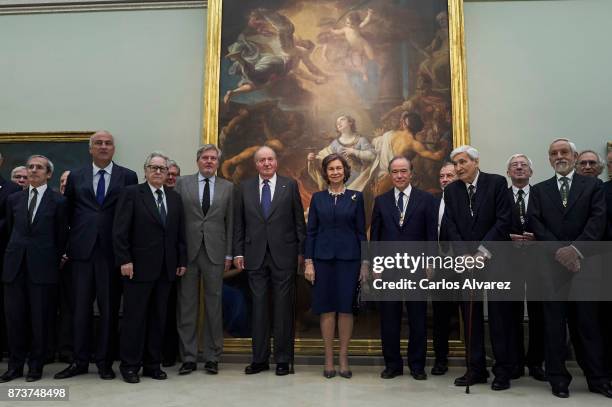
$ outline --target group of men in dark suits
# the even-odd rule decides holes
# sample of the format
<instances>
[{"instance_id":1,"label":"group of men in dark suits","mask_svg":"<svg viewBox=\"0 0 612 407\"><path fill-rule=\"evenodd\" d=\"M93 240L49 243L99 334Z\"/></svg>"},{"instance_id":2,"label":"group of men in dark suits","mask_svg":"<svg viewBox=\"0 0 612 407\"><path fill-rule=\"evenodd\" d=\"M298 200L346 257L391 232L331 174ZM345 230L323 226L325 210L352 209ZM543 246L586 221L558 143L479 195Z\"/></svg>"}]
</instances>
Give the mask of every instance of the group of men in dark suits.
<instances>
[{"instance_id":1,"label":"group of men in dark suits","mask_svg":"<svg viewBox=\"0 0 612 407\"><path fill-rule=\"evenodd\" d=\"M101 379L114 379L113 362L118 353L123 380L137 384L141 367L143 375L162 381L168 376L160 367L171 285L176 284L177 327L181 360L180 375L197 370L197 332L199 287L204 286L204 371L216 375L223 342L221 295L223 274L233 265L247 273L253 300L253 356L244 373L255 374L269 369L272 335L277 376L291 373L293 358L293 302L296 271L303 260L305 233L304 213L296 181L278 175L276 153L269 147L260 147L253 156L258 175L236 186L216 176L221 153L215 145L205 145L196 152L197 173L177 179L176 186L167 187L171 163L162 153L150 153L144 164L145 182L138 184L136 173L112 162L115 146L112 134L102 130L90 138L91 165L66 173L62 196L46 186L54 168L48 157L31 156L27 163L29 187L24 189L0 179L0 227L2 231L4 301L9 333L10 361L1 383L20 377L27 358L29 382L41 379L49 331L48 305L61 268L70 263L73 309L73 363L54 376L59 380L87 373L91 357L92 308L95 301L100 316L94 360ZM578 272L589 249L584 242L612 239L612 186L600 182L587 171L585 177L574 170L579 156L571 141L559 138L549 146L549 159L556 176L531 187L532 165L528 157L519 153L509 158L507 172L512 184L509 188L504 177L479 170L479 152L469 145L456 148L440 171L441 200L412 186L412 163L405 157L394 157L387 166L394 188L375 198L370 235L371 241L438 241L442 251L483 260L490 271L507 258L490 250L494 241L534 241L573 242L559 247L547 266L566 272ZM604 335L597 315L604 306L594 302L532 302L527 282L527 305L529 317L529 347L526 355L523 344L523 302L488 300L488 315L494 360L492 390L504 390L528 368L534 379L550 381L554 395L568 398L571 376L565 367L567 323L590 390L612 398L608 361L604 362ZM410 336L408 363L413 378L425 380L426 330L426 301L381 301L381 334L385 364L381 377L388 380L404 373L399 345L403 307L408 313ZM468 300L459 301L466 337L466 373L454 381L458 387L487 382L483 298L477 293ZM436 358L431 374L440 375L447 371L449 321L458 304L434 301L434 339ZM118 313L123 293L123 316L121 340L117 341ZM529 247L517 245L514 260L527 257ZM585 168L594 167L584 152Z\"/></svg>"}]
</instances>

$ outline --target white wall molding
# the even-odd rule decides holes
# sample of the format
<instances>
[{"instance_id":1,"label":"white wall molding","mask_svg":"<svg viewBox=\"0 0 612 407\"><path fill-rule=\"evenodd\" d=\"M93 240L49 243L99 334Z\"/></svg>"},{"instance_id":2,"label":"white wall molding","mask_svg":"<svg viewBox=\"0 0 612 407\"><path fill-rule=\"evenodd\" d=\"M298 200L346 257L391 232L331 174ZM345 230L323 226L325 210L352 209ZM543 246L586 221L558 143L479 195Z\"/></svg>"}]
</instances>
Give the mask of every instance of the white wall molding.
<instances>
[{"instance_id":1,"label":"white wall molding","mask_svg":"<svg viewBox=\"0 0 612 407\"><path fill-rule=\"evenodd\" d=\"M0 0L0 15L23 14L58 13L81 12L114 11L139 10L174 9L182 9L207 8L207 0L159 0L137 1L116 0L112 1L96 1L92 0L78 1L54 0Z\"/></svg>"}]
</instances>

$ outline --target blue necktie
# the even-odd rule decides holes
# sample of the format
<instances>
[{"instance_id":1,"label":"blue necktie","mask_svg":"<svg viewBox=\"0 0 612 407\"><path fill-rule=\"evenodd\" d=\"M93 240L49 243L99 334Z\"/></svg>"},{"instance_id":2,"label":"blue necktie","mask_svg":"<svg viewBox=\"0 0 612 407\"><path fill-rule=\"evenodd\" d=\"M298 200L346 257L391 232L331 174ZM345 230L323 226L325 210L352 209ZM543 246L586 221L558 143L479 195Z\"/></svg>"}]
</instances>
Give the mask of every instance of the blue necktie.
<instances>
[{"instance_id":1,"label":"blue necktie","mask_svg":"<svg viewBox=\"0 0 612 407\"><path fill-rule=\"evenodd\" d=\"M104 174L106 173L104 169L100 169L98 173L99 174L99 178L96 191L96 199L100 206L101 205L102 205L104 201L105 193L105 183Z\"/></svg>"},{"instance_id":2,"label":"blue necktie","mask_svg":"<svg viewBox=\"0 0 612 407\"><path fill-rule=\"evenodd\" d=\"M263 181L264 183L261 194L261 205L264 216L267 220L270 210L271 206L271 192L269 184L269 179L268 181L267 179Z\"/></svg>"}]
</instances>

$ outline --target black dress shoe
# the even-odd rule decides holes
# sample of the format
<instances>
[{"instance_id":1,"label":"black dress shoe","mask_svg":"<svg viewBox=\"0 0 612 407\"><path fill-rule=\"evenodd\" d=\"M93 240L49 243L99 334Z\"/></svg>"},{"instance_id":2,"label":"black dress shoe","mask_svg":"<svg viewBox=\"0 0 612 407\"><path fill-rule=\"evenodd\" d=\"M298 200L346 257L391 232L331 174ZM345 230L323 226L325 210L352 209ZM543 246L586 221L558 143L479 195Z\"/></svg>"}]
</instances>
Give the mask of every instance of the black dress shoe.
<instances>
[{"instance_id":1,"label":"black dress shoe","mask_svg":"<svg viewBox=\"0 0 612 407\"><path fill-rule=\"evenodd\" d=\"M331 370L324 370L323 372L323 376L328 379L330 379L336 376L337 371L333 369Z\"/></svg>"},{"instance_id":2,"label":"black dress shoe","mask_svg":"<svg viewBox=\"0 0 612 407\"><path fill-rule=\"evenodd\" d=\"M195 362L184 362L179 369L178 375L185 375L189 374L197 369L197 366Z\"/></svg>"},{"instance_id":3,"label":"black dress shoe","mask_svg":"<svg viewBox=\"0 0 612 407\"><path fill-rule=\"evenodd\" d=\"M278 376L284 376L289 374L289 367L288 363L277 363L276 365L275 374Z\"/></svg>"},{"instance_id":4,"label":"black dress shoe","mask_svg":"<svg viewBox=\"0 0 612 407\"><path fill-rule=\"evenodd\" d=\"M381 372L380 377L383 379L390 379L403 375L403 371L399 370L395 370L390 368L386 368Z\"/></svg>"},{"instance_id":5,"label":"black dress shoe","mask_svg":"<svg viewBox=\"0 0 612 407\"><path fill-rule=\"evenodd\" d=\"M491 389L495 391L499 391L506 390L510 388L510 381L505 379L498 378L496 377L493 381L491 387Z\"/></svg>"},{"instance_id":6,"label":"black dress shoe","mask_svg":"<svg viewBox=\"0 0 612 407\"><path fill-rule=\"evenodd\" d=\"M209 374L218 374L218 363L219 362L209 361L205 363L204 367L205 371Z\"/></svg>"},{"instance_id":7,"label":"black dress shoe","mask_svg":"<svg viewBox=\"0 0 612 407\"><path fill-rule=\"evenodd\" d=\"M103 367L99 368L98 373L99 377L104 380L111 380L115 379L116 375L112 368L113 367Z\"/></svg>"},{"instance_id":8,"label":"black dress shoe","mask_svg":"<svg viewBox=\"0 0 612 407\"><path fill-rule=\"evenodd\" d=\"M248 374L247 375L260 373L260 372L269 370L269 364L267 363L252 363L246 367L245 370L245 374Z\"/></svg>"},{"instance_id":9,"label":"black dress shoe","mask_svg":"<svg viewBox=\"0 0 612 407\"><path fill-rule=\"evenodd\" d=\"M162 370L158 368L156 369L149 369L143 368L143 371L142 376L145 377L149 377L155 380L166 380L167 378L167 373Z\"/></svg>"},{"instance_id":10,"label":"black dress shoe","mask_svg":"<svg viewBox=\"0 0 612 407\"><path fill-rule=\"evenodd\" d=\"M423 371L413 371L415 372L411 372L411 376L416 380L426 380L427 378L427 376L425 372Z\"/></svg>"},{"instance_id":11,"label":"black dress shoe","mask_svg":"<svg viewBox=\"0 0 612 407\"><path fill-rule=\"evenodd\" d=\"M88 372L88 366L80 366L73 363L63 370L59 372L54 375L54 379L64 379L73 377L78 375L87 374Z\"/></svg>"},{"instance_id":12,"label":"black dress shoe","mask_svg":"<svg viewBox=\"0 0 612 407\"><path fill-rule=\"evenodd\" d=\"M529 367L529 376L533 377L535 380L540 381L547 381L546 377L545 372L543 368L539 366L531 366L533 367Z\"/></svg>"},{"instance_id":13,"label":"black dress shoe","mask_svg":"<svg viewBox=\"0 0 612 407\"><path fill-rule=\"evenodd\" d=\"M29 370L26 376L25 382L33 382L41 380L42 376L42 371L40 370Z\"/></svg>"},{"instance_id":14,"label":"black dress shoe","mask_svg":"<svg viewBox=\"0 0 612 407\"><path fill-rule=\"evenodd\" d=\"M340 370L338 374L340 375L338 376L348 379L352 378L352 371L350 370L344 371Z\"/></svg>"},{"instance_id":15,"label":"black dress shoe","mask_svg":"<svg viewBox=\"0 0 612 407\"><path fill-rule=\"evenodd\" d=\"M612 398L612 387L610 383L601 383L603 384L595 385L589 385L589 391L594 393L598 393L608 398Z\"/></svg>"},{"instance_id":16,"label":"black dress shoe","mask_svg":"<svg viewBox=\"0 0 612 407\"><path fill-rule=\"evenodd\" d=\"M470 386L476 384L487 383L487 375L483 374L469 374L467 373L462 376L455 379L454 384L455 386L464 387L469 384Z\"/></svg>"},{"instance_id":17,"label":"black dress shoe","mask_svg":"<svg viewBox=\"0 0 612 407\"><path fill-rule=\"evenodd\" d=\"M5 383L13 380L17 378L23 377L23 370L18 369L14 368L9 368L5 373L0 376L0 383Z\"/></svg>"},{"instance_id":18,"label":"black dress shoe","mask_svg":"<svg viewBox=\"0 0 612 407\"><path fill-rule=\"evenodd\" d=\"M447 363L437 362L435 362L434 365L431 370L431 374L434 375L444 375L448 370L448 368Z\"/></svg>"},{"instance_id":19,"label":"black dress shoe","mask_svg":"<svg viewBox=\"0 0 612 407\"><path fill-rule=\"evenodd\" d=\"M567 386L565 385L552 385L552 394L560 398L568 398L569 396L569 390Z\"/></svg>"},{"instance_id":20,"label":"black dress shoe","mask_svg":"<svg viewBox=\"0 0 612 407\"><path fill-rule=\"evenodd\" d=\"M127 370L121 372L124 382L132 384L139 383L140 381L137 371L131 370Z\"/></svg>"}]
</instances>

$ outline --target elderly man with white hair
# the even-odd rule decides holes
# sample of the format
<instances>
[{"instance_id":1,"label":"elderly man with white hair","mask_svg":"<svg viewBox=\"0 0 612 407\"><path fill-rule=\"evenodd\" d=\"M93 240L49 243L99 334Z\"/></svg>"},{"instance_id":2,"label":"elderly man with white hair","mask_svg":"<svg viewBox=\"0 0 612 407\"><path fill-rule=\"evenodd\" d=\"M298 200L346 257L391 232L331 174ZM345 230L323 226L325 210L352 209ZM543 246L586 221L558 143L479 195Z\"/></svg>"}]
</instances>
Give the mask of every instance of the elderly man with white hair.
<instances>
[{"instance_id":1,"label":"elderly man with white hair","mask_svg":"<svg viewBox=\"0 0 612 407\"><path fill-rule=\"evenodd\" d=\"M11 172L11 181L12 181L20 186L24 189L28 187L29 183L28 182L27 168L24 166L16 166Z\"/></svg>"},{"instance_id":2,"label":"elderly man with white hair","mask_svg":"<svg viewBox=\"0 0 612 407\"><path fill-rule=\"evenodd\" d=\"M508 194L506 179L499 175L483 173L479 168L479 152L472 146L464 145L453 150L450 156L456 170L458 181L448 185L444 192L445 210L443 223L446 238L453 243L455 254L479 258L485 262L487 268L495 268L495 263L501 260L501 256L497 256L487 248L489 242L509 240L512 202ZM495 363L493 367L494 379L491 386L493 390L508 390L516 364L517 356L516 347L517 343L516 334L510 322L512 317L512 304L508 302L489 301L489 324ZM485 358L483 305L480 292L470 293L477 298L461 304L466 335L467 373L455 380L455 386L468 386L474 384L487 382L488 375Z\"/></svg>"},{"instance_id":3,"label":"elderly man with white hair","mask_svg":"<svg viewBox=\"0 0 612 407\"><path fill-rule=\"evenodd\" d=\"M604 166L604 162L601 157L598 153L592 150L584 150L579 153L575 166L577 173L584 176L597 177L603 172Z\"/></svg>"},{"instance_id":4,"label":"elderly man with white hair","mask_svg":"<svg viewBox=\"0 0 612 407\"><path fill-rule=\"evenodd\" d=\"M575 145L567 139L556 139L550 144L548 152L550 164L555 173L551 178L535 185L532 189L533 196L530 211L530 224L537 240L558 242L559 247L540 268L549 271L547 280L551 280L557 276L569 276L581 270L585 254L589 256L589 243L603 239L606 226L606 204L604 195L597 179L580 175L574 170L578 155ZM559 301L543 302L545 329L545 356L546 376L551 385L553 395L562 398L569 398L569 387L572 377L565 365L567 353L566 333L568 326L572 332L571 339L577 351L577 357L586 377L589 390L612 399L612 387L605 371L603 359L603 346L601 332L598 322L598 303L594 301Z\"/></svg>"}]
</instances>

